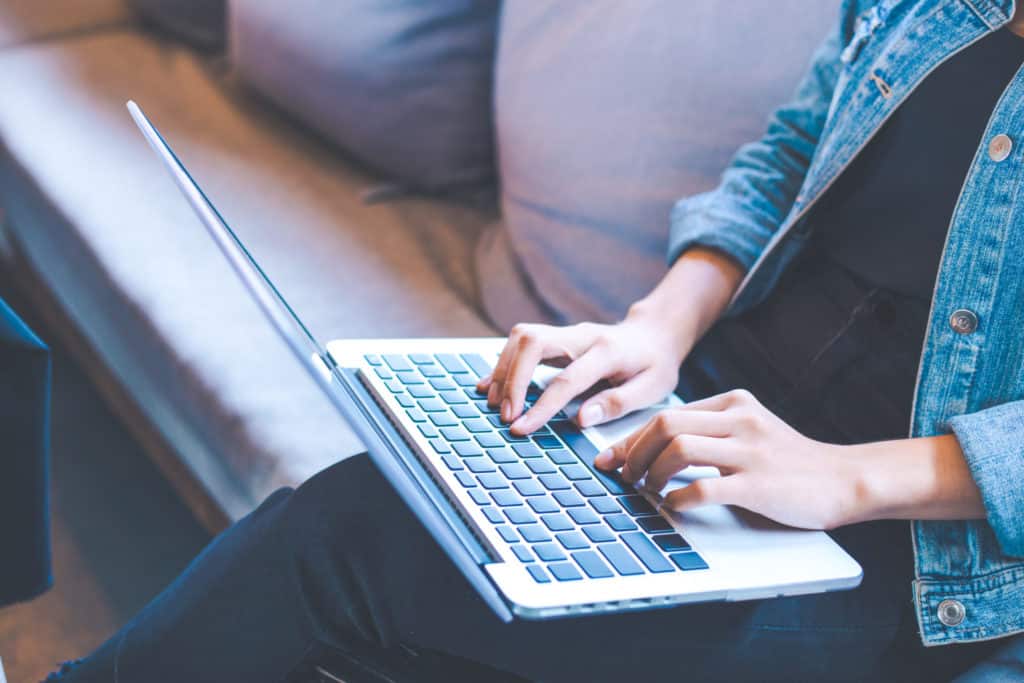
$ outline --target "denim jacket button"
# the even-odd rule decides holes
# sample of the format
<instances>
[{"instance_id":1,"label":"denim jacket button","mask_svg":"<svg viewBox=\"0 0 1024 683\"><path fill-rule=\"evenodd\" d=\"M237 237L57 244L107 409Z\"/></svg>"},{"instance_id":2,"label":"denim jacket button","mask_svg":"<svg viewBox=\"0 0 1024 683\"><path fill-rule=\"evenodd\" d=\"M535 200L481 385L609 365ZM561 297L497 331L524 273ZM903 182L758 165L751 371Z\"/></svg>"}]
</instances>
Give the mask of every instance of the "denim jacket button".
<instances>
[{"instance_id":1,"label":"denim jacket button","mask_svg":"<svg viewBox=\"0 0 1024 683\"><path fill-rule=\"evenodd\" d=\"M965 335L973 333L977 328L979 323L977 315L974 312L967 309L958 309L950 316L950 326L956 333Z\"/></svg>"},{"instance_id":2,"label":"denim jacket button","mask_svg":"<svg viewBox=\"0 0 1024 683\"><path fill-rule=\"evenodd\" d=\"M937 612L939 621L944 625L948 627L955 627L962 623L966 615L966 610L964 606L959 600L947 599L940 602Z\"/></svg>"},{"instance_id":3,"label":"denim jacket button","mask_svg":"<svg viewBox=\"0 0 1024 683\"><path fill-rule=\"evenodd\" d=\"M999 134L992 139L990 143L988 152L991 159L997 163L1006 160L1009 156L1013 147L1013 141L1007 134Z\"/></svg>"}]
</instances>

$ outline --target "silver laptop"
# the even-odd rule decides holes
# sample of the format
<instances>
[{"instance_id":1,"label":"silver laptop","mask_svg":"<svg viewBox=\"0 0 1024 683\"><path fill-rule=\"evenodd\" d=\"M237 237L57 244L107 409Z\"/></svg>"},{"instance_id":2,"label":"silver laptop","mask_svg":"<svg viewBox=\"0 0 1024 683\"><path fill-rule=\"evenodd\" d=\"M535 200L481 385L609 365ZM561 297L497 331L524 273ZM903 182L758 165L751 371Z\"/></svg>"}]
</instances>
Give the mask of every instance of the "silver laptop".
<instances>
[{"instance_id":1,"label":"silver laptop","mask_svg":"<svg viewBox=\"0 0 1024 683\"><path fill-rule=\"evenodd\" d=\"M593 467L593 456L632 431L660 409L681 402L676 397L611 424L582 430L573 422L576 406L570 406L529 438L514 436L474 388L478 378L489 372L503 346L503 339L333 340L321 346L284 299L137 105L129 102L129 111L212 237L269 320L365 444L375 464L480 595L502 620L533 619L661 607L702 601L755 599L847 589L860 584L862 568L825 533L789 529L740 511L716 505L679 515L658 509L659 499ZM685 486L695 478L719 476L715 469L689 468L671 486ZM526 402L532 403L556 370L544 368L538 372Z\"/></svg>"}]
</instances>

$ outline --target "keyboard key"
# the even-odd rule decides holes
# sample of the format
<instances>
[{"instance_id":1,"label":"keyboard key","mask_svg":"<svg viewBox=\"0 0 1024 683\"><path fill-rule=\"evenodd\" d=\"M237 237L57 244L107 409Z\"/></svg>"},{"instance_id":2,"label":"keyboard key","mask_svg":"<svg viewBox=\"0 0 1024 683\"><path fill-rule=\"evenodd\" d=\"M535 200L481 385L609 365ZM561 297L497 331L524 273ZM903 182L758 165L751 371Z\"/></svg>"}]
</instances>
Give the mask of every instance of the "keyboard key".
<instances>
[{"instance_id":1,"label":"keyboard key","mask_svg":"<svg viewBox=\"0 0 1024 683\"><path fill-rule=\"evenodd\" d=\"M531 474L527 468L520 463L501 464L500 470L508 479L513 480L527 479L531 478Z\"/></svg>"},{"instance_id":2,"label":"keyboard key","mask_svg":"<svg viewBox=\"0 0 1024 683\"><path fill-rule=\"evenodd\" d=\"M464 469L464 467L459 459L450 454L442 456L442 460L449 469L453 471L460 471Z\"/></svg>"},{"instance_id":3,"label":"keyboard key","mask_svg":"<svg viewBox=\"0 0 1024 683\"><path fill-rule=\"evenodd\" d=\"M443 412L447 413L447 408L444 403L436 399L431 398L427 398L417 402L421 410L427 413L434 413Z\"/></svg>"},{"instance_id":4,"label":"keyboard key","mask_svg":"<svg viewBox=\"0 0 1024 683\"><path fill-rule=\"evenodd\" d=\"M490 414L486 418L491 425L498 428L505 426L505 424L501 418L499 414Z\"/></svg>"},{"instance_id":5,"label":"keyboard key","mask_svg":"<svg viewBox=\"0 0 1024 683\"><path fill-rule=\"evenodd\" d=\"M394 375L388 368L384 367L376 367L375 370L375 374L382 380L389 380L394 379Z\"/></svg>"},{"instance_id":6,"label":"keyboard key","mask_svg":"<svg viewBox=\"0 0 1024 683\"><path fill-rule=\"evenodd\" d=\"M503 522L502 516L500 510L497 508L491 506L483 508L483 512L489 521L495 524L498 524Z\"/></svg>"},{"instance_id":7,"label":"keyboard key","mask_svg":"<svg viewBox=\"0 0 1024 683\"><path fill-rule=\"evenodd\" d=\"M605 492L604 488L597 482L592 479L589 480L576 482L575 486L580 493L585 497L593 497L602 496Z\"/></svg>"},{"instance_id":8,"label":"keyboard key","mask_svg":"<svg viewBox=\"0 0 1024 683\"><path fill-rule=\"evenodd\" d=\"M516 543L520 540L512 526L506 525L501 525L496 528L497 531L502 538L508 543Z\"/></svg>"},{"instance_id":9,"label":"keyboard key","mask_svg":"<svg viewBox=\"0 0 1024 683\"><path fill-rule=\"evenodd\" d=\"M460 427L445 427L440 430L443 437L449 441L453 442L458 441L467 441L471 440L470 434Z\"/></svg>"},{"instance_id":10,"label":"keyboard key","mask_svg":"<svg viewBox=\"0 0 1024 683\"><path fill-rule=\"evenodd\" d=\"M538 478L542 485L549 490L556 491L565 490L571 488L570 483L565 478L558 474L550 474L548 475L540 475Z\"/></svg>"},{"instance_id":11,"label":"keyboard key","mask_svg":"<svg viewBox=\"0 0 1024 683\"><path fill-rule=\"evenodd\" d=\"M430 421L436 426L441 427L452 426L456 426L460 423L456 418L446 411L442 413L440 412L430 413L429 416Z\"/></svg>"},{"instance_id":12,"label":"keyboard key","mask_svg":"<svg viewBox=\"0 0 1024 683\"><path fill-rule=\"evenodd\" d=\"M661 573L673 571L672 565L644 533L639 532L623 533L620 538L640 559L643 564L652 572Z\"/></svg>"},{"instance_id":13,"label":"keyboard key","mask_svg":"<svg viewBox=\"0 0 1024 683\"><path fill-rule=\"evenodd\" d=\"M523 504L522 498L512 490L506 489L502 490L492 491L491 496L495 503L502 507L506 507L519 506Z\"/></svg>"},{"instance_id":14,"label":"keyboard key","mask_svg":"<svg viewBox=\"0 0 1024 683\"><path fill-rule=\"evenodd\" d=\"M549 450L547 453L549 459L557 465L565 465L577 463L578 459L570 452L564 449L558 449L554 450Z\"/></svg>"},{"instance_id":15,"label":"keyboard key","mask_svg":"<svg viewBox=\"0 0 1024 683\"><path fill-rule=\"evenodd\" d=\"M548 569L553 576L559 581L566 581L581 580L582 576L575 566L567 562L548 565Z\"/></svg>"},{"instance_id":16,"label":"keyboard key","mask_svg":"<svg viewBox=\"0 0 1024 683\"><path fill-rule=\"evenodd\" d=\"M500 432L501 436L509 443L529 442L529 438L525 436L520 436L513 434L510 430L506 429L502 429ZM533 444L528 444L531 446Z\"/></svg>"},{"instance_id":17,"label":"keyboard key","mask_svg":"<svg viewBox=\"0 0 1024 683\"><path fill-rule=\"evenodd\" d=\"M427 420L427 416L420 410L414 408L406 411L408 418L414 422L424 422Z\"/></svg>"},{"instance_id":18,"label":"keyboard key","mask_svg":"<svg viewBox=\"0 0 1024 683\"><path fill-rule=\"evenodd\" d=\"M478 475L477 479L482 487L489 490L504 489L509 488L509 484L505 478L496 472ZM474 461L487 462L483 459L474 459Z\"/></svg>"},{"instance_id":19,"label":"keyboard key","mask_svg":"<svg viewBox=\"0 0 1024 683\"><path fill-rule=\"evenodd\" d=\"M475 474L487 473L491 473L495 472L495 465L488 459L480 457L472 457L463 461L468 469ZM489 486L485 485L485 488L491 489L507 487L507 483L504 487L495 485Z\"/></svg>"},{"instance_id":20,"label":"keyboard key","mask_svg":"<svg viewBox=\"0 0 1024 683\"><path fill-rule=\"evenodd\" d=\"M474 458L484 460L480 456L484 456L484 450L474 443L466 441L461 441L453 443L453 448L458 455L464 458Z\"/></svg>"},{"instance_id":21,"label":"keyboard key","mask_svg":"<svg viewBox=\"0 0 1024 683\"><path fill-rule=\"evenodd\" d=\"M699 570L708 568L707 563L695 552L684 552L672 554L668 557L683 571Z\"/></svg>"},{"instance_id":22,"label":"keyboard key","mask_svg":"<svg viewBox=\"0 0 1024 683\"><path fill-rule=\"evenodd\" d=\"M479 414L475 408L472 405L464 404L462 405L456 405L452 406L452 412L458 417L462 419L467 419L478 418Z\"/></svg>"},{"instance_id":23,"label":"keyboard key","mask_svg":"<svg viewBox=\"0 0 1024 683\"><path fill-rule=\"evenodd\" d=\"M477 505L484 506L488 506L491 502L489 497L486 492L478 488L469 489L469 495Z\"/></svg>"},{"instance_id":24,"label":"keyboard key","mask_svg":"<svg viewBox=\"0 0 1024 683\"><path fill-rule=\"evenodd\" d=\"M466 404L470 401L463 394L457 391L443 391L438 393L441 399L450 405L462 404Z\"/></svg>"},{"instance_id":25,"label":"keyboard key","mask_svg":"<svg viewBox=\"0 0 1024 683\"><path fill-rule=\"evenodd\" d=\"M543 434L534 436L534 442L541 448L548 450L558 448L562 448L562 444L561 441L552 435L546 435Z\"/></svg>"},{"instance_id":26,"label":"keyboard key","mask_svg":"<svg viewBox=\"0 0 1024 683\"><path fill-rule=\"evenodd\" d=\"M561 509L551 497L547 496L541 497L533 497L528 499L527 502L534 511L539 514L556 512Z\"/></svg>"},{"instance_id":27,"label":"keyboard key","mask_svg":"<svg viewBox=\"0 0 1024 683\"><path fill-rule=\"evenodd\" d=\"M554 514L542 515L541 519L549 530L557 532L560 531L566 531L574 529L573 523L563 513L556 513Z\"/></svg>"},{"instance_id":28,"label":"keyboard key","mask_svg":"<svg viewBox=\"0 0 1024 683\"><path fill-rule=\"evenodd\" d=\"M561 472L565 477L572 481L576 481L589 480L591 477L589 469L579 463L562 467Z\"/></svg>"},{"instance_id":29,"label":"keyboard key","mask_svg":"<svg viewBox=\"0 0 1024 683\"><path fill-rule=\"evenodd\" d=\"M424 423L425 424L419 424L418 428L421 434L426 438L431 439L439 437L439 433L436 428L432 425Z\"/></svg>"},{"instance_id":30,"label":"keyboard key","mask_svg":"<svg viewBox=\"0 0 1024 683\"><path fill-rule=\"evenodd\" d=\"M537 523L533 525L525 525L518 527L519 532L528 543L543 543L551 541L551 537L545 529Z\"/></svg>"},{"instance_id":31,"label":"keyboard key","mask_svg":"<svg viewBox=\"0 0 1024 683\"><path fill-rule=\"evenodd\" d=\"M425 382L419 374L413 371L403 371L395 373L397 378L403 384L408 386L411 385L421 385Z\"/></svg>"},{"instance_id":32,"label":"keyboard key","mask_svg":"<svg viewBox=\"0 0 1024 683\"><path fill-rule=\"evenodd\" d=\"M524 506L517 506L519 507L507 508L505 510L505 514L510 522L517 525L530 524L537 524L537 518Z\"/></svg>"},{"instance_id":33,"label":"keyboard key","mask_svg":"<svg viewBox=\"0 0 1024 683\"><path fill-rule=\"evenodd\" d=\"M445 371L439 365L425 365L419 367L419 371L422 376L429 379L438 377L442 377L446 375Z\"/></svg>"},{"instance_id":34,"label":"keyboard key","mask_svg":"<svg viewBox=\"0 0 1024 683\"><path fill-rule=\"evenodd\" d=\"M526 565L527 572L528 571L533 579L538 583L550 583L551 579L540 565L534 564Z\"/></svg>"},{"instance_id":35,"label":"keyboard key","mask_svg":"<svg viewBox=\"0 0 1024 683\"><path fill-rule=\"evenodd\" d=\"M632 531L637 528L633 521L627 516L623 514L614 514L605 517L605 521L614 531Z\"/></svg>"},{"instance_id":36,"label":"keyboard key","mask_svg":"<svg viewBox=\"0 0 1024 683\"><path fill-rule=\"evenodd\" d=\"M617 537L605 525L589 525L584 527L583 528L583 532L589 539L595 543L601 543L613 541Z\"/></svg>"},{"instance_id":37,"label":"keyboard key","mask_svg":"<svg viewBox=\"0 0 1024 683\"><path fill-rule=\"evenodd\" d=\"M539 559L545 562L554 562L566 559L566 555L559 546L551 542L545 542L533 546L533 550Z\"/></svg>"},{"instance_id":38,"label":"keyboard key","mask_svg":"<svg viewBox=\"0 0 1024 683\"><path fill-rule=\"evenodd\" d=\"M550 427L569 447L592 472L597 479L610 493L618 495L632 491L633 487L622 481L619 473L607 473L597 468L593 463L595 457L599 451L579 429L575 424L567 420L551 422Z\"/></svg>"},{"instance_id":39,"label":"keyboard key","mask_svg":"<svg viewBox=\"0 0 1024 683\"><path fill-rule=\"evenodd\" d=\"M478 377L484 377L488 375L492 372L492 368L490 364L485 361L483 357L478 354L462 354L461 358Z\"/></svg>"},{"instance_id":40,"label":"keyboard key","mask_svg":"<svg viewBox=\"0 0 1024 683\"><path fill-rule=\"evenodd\" d=\"M536 474L548 474L555 473L557 470L551 463L543 459L530 459L526 463L530 470Z\"/></svg>"},{"instance_id":41,"label":"keyboard key","mask_svg":"<svg viewBox=\"0 0 1024 683\"><path fill-rule=\"evenodd\" d=\"M478 381L477 377L469 373L462 374L457 374L453 375L455 382L459 387L468 388L473 388L473 394L468 397L472 400L479 395L475 390L475 386Z\"/></svg>"},{"instance_id":42,"label":"keyboard key","mask_svg":"<svg viewBox=\"0 0 1024 683\"><path fill-rule=\"evenodd\" d=\"M692 549L690 544L678 534L657 535L654 540L661 550L668 552L684 551Z\"/></svg>"},{"instance_id":43,"label":"keyboard key","mask_svg":"<svg viewBox=\"0 0 1024 683\"><path fill-rule=\"evenodd\" d=\"M385 380L384 383L388 390L392 393L399 393L404 390L404 386L401 382L396 379L392 379L388 380Z\"/></svg>"},{"instance_id":44,"label":"keyboard key","mask_svg":"<svg viewBox=\"0 0 1024 683\"><path fill-rule=\"evenodd\" d=\"M496 463L500 464L518 462L518 459L512 451L507 448L502 447L489 449L487 451L488 456Z\"/></svg>"},{"instance_id":45,"label":"keyboard key","mask_svg":"<svg viewBox=\"0 0 1024 683\"><path fill-rule=\"evenodd\" d=\"M474 477L469 472L461 471L460 472L456 472L455 477L464 488L473 488L477 485Z\"/></svg>"},{"instance_id":46,"label":"keyboard key","mask_svg":"<svg viewBox=\"0 0 1024 683\"><path fill-rule=\"evenodd\" d=\"M613 577L614 574L600 557L598 554L591 550L587 550L571 553L571 556L590 578L606 578Z\"/></svg>"},{"instance_id":47,"label":"keyboard key","mask_svg":"<svg viewBox=\"0 0 1024 683\"><path fill-rule=\"evenodd\" d=\"M489 406L486 400L474 400L474 405L478 411L486 415L496 415L500 412L500 408L493 408Z\"/></svg>"},{"instance_id":48,"label":"keyboard key","mask_svg":"<svg viewBox=\"0 0 1024 683\"><path fill-rule=\"evenodd\" d=\"M391 370L398 371L410 370L414 368L404 356L396 354L386 354L382 356L384 361L391 369Z\"/></svg>"},{"instance_id":49,"label":"keyboard key","mask_svg":"<svg viewBox=\"0 0 1024 683\"><path fill-rule=\"evenodd\" d=\"M598 512L602 514L622 513L622 509L614 499L608 496L604 496L605 497L591 498L589 501L592 507Z\"/></svg>"},{"instance_id":50,"label":"keyboard key","mask_svg":"<svg viewBox=\"0 0 1024 683\"><path fill-rule=\"evenodd\" d=\"M378 366L382 364L382 360L379 355L373 354L368 354L364 356L364 360L371 366Z\"/></svg>"},{"instance_id":51,"label":"keyboard key","mask_svg":"<svg viewBox=\"0 0 1024 683\"><path fill-rule=\"evenodd\" d=\"M432 399L436 400L434 391L430 388L424 385L414 385L407 387L407 389L410 395L418 399Z\"/></svg>"},{"instance_id":52,"label":"keyboard key","mask_svg":"<svg viewBox=\"0 0 1024 683\"><path fill-rule=\"evenodd\" d=\"M430 443L435 452L439 454L443 454L450 453L451 449L447 442L440 439L431 439Z\"/></svg>"},{"instance_id":53,"label":"keyboard key","mask_svg":"<svg viewBox=\"0 0 1024 683\"><path fill-rule=\"evenodd\" d=\"M468 419L463 422L463 427L472 433L493 433L490 424L485 419L481 419Z\"/></svg>"},{"instance_id":54,"label":"keyboard key","mask_svg":"<svg viewBox=\"0 0 1024 683\"><path fill-rule=\"evenodd\" d=\"M577 531L570 531L556 534L557 539L567 550L575 550L589 548L590 545L584 536Z\"/></svg>"},{"instance_id":55,"label":"keyboard key","mask_svg":"<svg viewBox=\"0 0 1024 683\"><path fill-rule=\"evenodd\" d=\"M517 544L510 547L518 560L524 563L534 562L534 556L528 547L522 544Z\"/></svg>"},{"instance_id":56,"label":"keyboard key","mask_svg":"<svg viewBox=\"0 0 1024 683\"><path fill-rule=\"evenodd\" d=\"M618 573L625 576L629 576L642 574L645 572L625 547L618 543L605 543L597 546L599 551Z\"/></svg>"},{"instance_id":57,"label":"keyboard key","mask_svg":"<svg viewBox=\"0 0 1024 683\"><path fill-rule=\"evenodd\" d=\"M618 499L619 503L633 516L648 515L656 514L655 510L648 501L639 495L628 495Z\"/></svg>"},{"instance_id":58,"label":"keyboard key","mask_svg":"<svg viewBox=\"0 0 1024 683\"><path fill-rule=\"evenodd\" d=\"M436 378L430 379L429 383L435 390L442 391L447 391L456 390L457 388L456 384L450 379L445 377Z\"/></svg>"},{"instance_id":59,"label":"keyboard key","mask_svg":"<svg viewBox=\"0 0 1024 683\"><path fill-rule=\"evenodd\" d=\"M660 516L655 516L651 517L640 517L635 520L643 530L650 534L654 534L672 532L674 529L666 519Z\"/></svg>"},{"instance_id":60,"label":"keyboard key","mask_svg":"<svg viewBox=\"0 0 1024 683\"><path fill-rule=\"evenodd\" d=\"M535 445L526 441L525 443L513 443L512 446L513 450L521 457L526 458L533 458L542 456L542 451Z\"/></svg>"},{"instance_id":61,"label":"keyboard key","mask_svg":"<svg viewBox=\"0 0 1024 683\"><path fill-rule=\"evenodd\" d=\"M409 359L413 364L418 365L428 365L433 363L433 359L429 354L421 353L417 353L413 354L409 354Z\"/></svg>"},{"instance_id":62,"label":"keyboard key","mask_svg":"<svg viewBox=\"0 0 1024 683\"><path fill-rule=\"evenodd\" d=\"M410 396L405 393L394 395L395 400L404 408L413 408L416 404L415 400Z\"/></svg>"},{"instance_id":63,"label":"keyboard key","mask_svg":"<svg viewBox=\"0 0 1024 683\"><path fill-rule=\"evenodd\" d=\"M545 492L544 488L533 479L529 479L527 480L518 480L513 482L513 485L520 494L526 497L529 497L543 495Z\"/></svg>"},{"instance_id":64,"label":"keyboard key","mask_svg":"<svg viewBox=\"0 0 1024 683\"><path fill-rule=\"evenodd\" d=\"M474 434L474 438L481 447L488 449L502 447L504 443L502 439L495 433L490 433ZM509 451L509 456L514 458Z\"/></svg>"},{"instance_id":65,"label":"keyboard key","mask_svg":"<svg viewBox=\"0 0 1024 683\"><path fill-rule=\"evenodd\" d=\"M585 505L585 501L579 494L574 491L559 491L554 494L554 498L562 507L567 508L576 507Z\"/></svg>"},{"instance_id":66,"label":"keyboard key","mask_svg":"<svg viewBox=\"0 0 1024 683\"><path fill-rule=\"evenodd\" d=\"M468 370L459 358L453 354L436 354L436 360L450 373L455 374L468 372Z\"/></svg>"},{"instance_id":67,"label":"keyboard key","mask_svg":"<svg viewBox=\"0 0 1024 683\"><path fill-rule=\"evenodd\" d=\"M479 400L485 395L476 390L475 385L470 387L463 387L463 392L467 398L471 401L475 402ZM459 375L455 376L457 382L459 377L471 377L471 375Z\"/></svg>"},{"instance_id":68,"label":"keyboard key","mask_svg":"<svg viewBox=\"0 0 1024 683\"><path fill-rule=\"evenodd\" d=\"M569 516L578 524L582 525L595 524L600 522L600 517L591 510L587 508L573 508L568 511Z\"/></svg>"}]
</instances>

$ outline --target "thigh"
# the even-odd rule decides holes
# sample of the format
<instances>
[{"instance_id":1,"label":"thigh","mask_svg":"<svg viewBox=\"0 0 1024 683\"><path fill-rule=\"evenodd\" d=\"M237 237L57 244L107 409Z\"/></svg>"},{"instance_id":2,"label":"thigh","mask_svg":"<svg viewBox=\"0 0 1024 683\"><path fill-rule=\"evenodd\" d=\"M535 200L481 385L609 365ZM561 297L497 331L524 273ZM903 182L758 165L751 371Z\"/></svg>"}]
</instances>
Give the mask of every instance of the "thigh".
<instances>
[{"instance_id":1,"label":"thigh","mask_svg":"<svg viewBox=\"0 0 1024 683\"><path fill-rule=\"evenodd\" d=\"M883 580L868 580L856 591L745 603L713 603L632 613L504 624L494 616L396 496L367 458L361 456L324 471L297 492L292 537L299 604L307 605L319 639L343 649L353 636L382 649L403 645L475 661L533 680L621 680L625 677L683 678L690 680L861 680L881 677L877 668L899 625L906 586L895 590Z\"/></svg>"}]
</instances>

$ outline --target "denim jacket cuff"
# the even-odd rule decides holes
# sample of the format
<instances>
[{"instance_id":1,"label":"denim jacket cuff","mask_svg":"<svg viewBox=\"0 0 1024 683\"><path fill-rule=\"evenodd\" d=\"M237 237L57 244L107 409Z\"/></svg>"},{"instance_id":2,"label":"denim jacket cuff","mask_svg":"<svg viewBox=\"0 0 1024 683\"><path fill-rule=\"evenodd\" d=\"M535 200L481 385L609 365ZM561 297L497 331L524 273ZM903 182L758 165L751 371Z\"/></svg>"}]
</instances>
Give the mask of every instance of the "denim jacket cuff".
<instances>
[{"instance_id":1,"label":"denim jacket cuff","mask_svg":"<svg viewBox=\"0 0 1024 683\"><path fill-rule=\"evenodd\" d=\"M714 248L722 251L737 261L746 273L752 267L761 253L766 242L763 231L745 228L741 217L750 213L749 208L740 206L730 209L728 201L723 199L720 192L712 192L683 199L677 203L672 212L668 257L670 267L689 247L700 246Z\"/></svg>"},{"instance_id":2,"label":"denim jacket cuff","mask_svg":"<svg viewBox=\"0 0 1024 683\"><path fill-rule=\"evenodd\" d=\"M1024 558L1024 441L1020 438L1024 431L1024 401L1015 401L970 414L953 418L949 423L957 437L973 476L980 489L987 514L987 518L1005 555Z\"/></svg>"}]
</instances>

